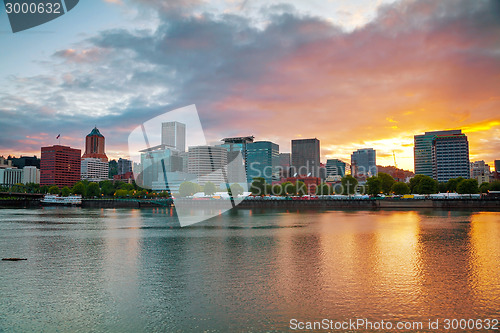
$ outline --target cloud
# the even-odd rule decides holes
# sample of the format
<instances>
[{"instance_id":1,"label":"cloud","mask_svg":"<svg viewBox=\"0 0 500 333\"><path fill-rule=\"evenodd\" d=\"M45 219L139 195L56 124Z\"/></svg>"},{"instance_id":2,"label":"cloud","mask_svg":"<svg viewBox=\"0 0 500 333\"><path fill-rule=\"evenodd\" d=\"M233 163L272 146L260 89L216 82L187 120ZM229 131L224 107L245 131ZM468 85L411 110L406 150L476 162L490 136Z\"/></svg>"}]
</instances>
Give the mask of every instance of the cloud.
<instances>
[{"instance_id":1,"label":"cloud","mask_svg":"<svg viewBox=\"0 0 500 333\"><path fill-rule=\"evenodd\" d=\"M0 113L6 117L15 111L25 115L27 109L36 114L55 114L60 126L73 129L75 138L96 124L108 132L108 149L125 152L127 130L160 113L190 104L196 104L209 142L231 135L255 135L257 139L268 139L278 142L282 151L289 151L290 139L298 137L316 137L322 140L323 156L348 158L353 150L371 145L380 151L380 164L393 164L392 150L396 150L405 168L411 168L413 135L432 130L460 128L470 132L471 156L491 161L498 150L500 63L500 9L497 1L450 0L440 1L402 1L380 7L373 21L355 30L347 32L327 19L306 14L289 5L263 7L257 25L255 18L232 13L199 12L207 3L200 1L174 1L134 0L136 5L154 9L160 13L160 23L156 30L124 29L106 30L69 48L54 53L51 75L42 83L35 78L15 78L16 86L1 94ZM54 124L24 116L21 120L26 126L46 132L57 129ZM24 145L1 140L0 149L21 149ZM10 129L13 138L25 139L21 131ZM42 87L52 93L50 98L36 90Z\"/></svg>"}]
</instances>

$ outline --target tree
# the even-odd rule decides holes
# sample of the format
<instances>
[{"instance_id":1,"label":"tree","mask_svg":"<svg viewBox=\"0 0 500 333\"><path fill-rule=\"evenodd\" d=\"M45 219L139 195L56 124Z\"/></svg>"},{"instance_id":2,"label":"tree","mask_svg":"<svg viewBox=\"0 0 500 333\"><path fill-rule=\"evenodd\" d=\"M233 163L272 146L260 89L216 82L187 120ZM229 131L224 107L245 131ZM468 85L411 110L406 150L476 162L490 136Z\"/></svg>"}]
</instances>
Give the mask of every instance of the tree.
<instances>
[{"instance_id":1,"label":"tree","mask_svg":"<svg viewBox=\"0 0 500 333\"><path fill-rule=\"evenodd\" d=\"M296 191L298 195L302 196L308 194L308 190L307 187L304 182L300 181L297 181L295 187L296 187Z\"/></svg>"},{"instance_id":2,"label":"tree","mask_svg":"<svg viewBox=\"0 0 500 333\"><path fill-rule=\"evenodd\" d=\"M447 183L445 182L439 182L438 187L439 194L440 193L446 193L447 191Z\"/></svg>"},{"instance_id":3,"label":"tree","mask_svg":"<svg viewBox=\"0 0 500 333\"><path fill-rule=\"evenodd\" d=\"M343 189L342 194L353 194L355 193L358 182L355 178L350 175L347 175L343 177L341 181L342 187Z\"/></svg>"},{"instance_id":4,"label":"tree","mask_svg":"<svg viewBox=\"0 0 500 333\"><path fill-rule=\"evenodd\" d=\"M39 193L44 194L48 193L49 192L49 188L51 188L47 185L43 185L45 186L41 186L39 190Z\"/></svg>"},{"instance_id":5,"label":"tree","mask_svg":"<svg viewBox=\"0 0 500 333\"><path fill-rule=\"evenodd\" d=\"M459 178L449 179L446 184L447 190L449 192L457 192L458 185L465 179L462 177L457 177Z\"/></svg>"},{"instance_id":6,"label":"tree","mask_svg":"<svg viewBox=\"0 0 500 333\"><path fill-rule=\"evenodd\" d=\"M418 191L417 189L419 184L421 180L429 176L426 176L421 174L417 174L417 175L410 179L409 187L410 189L410 193L418 193Z\"/></svg>"},{"instance_id":7,"label":"tree","mask_svg":"<svg viewBox=\"0 0 500 333\"><path fill-rule=\"evenodd\" d=\"M327 183L322 183L316 187L316 195L328 195L331 193L331 189L330 185L326 184Z\"/></svg>"},{"instance_id":8,"label":"tree","mask_svg":"<svg viewBox=\"0 0 500 333\"><path fill-rule=\"evenodd\" d=\"M234 197L238 197L238 196L243 194L244 193L244 189L240 184L236 183L235 183L230 186L230 194Z\"/></svg>"},{"instance_id":9,"label":"tree","mask_svg":"<svg viewBox=\"0 0 500 333\"><path fill-rule=\"evenodd\" d=\"M457 192L461 194L473 194L478 193L478 181L475 179L466 179L459 182L459 183L457 187Z\"/></svg>"},{"instance_id":10,"label":"tree","mask_svg":"<svg viewBox=\"0 0 500 333\"><path fill-rule=\"evenodd\" d=\"M85 185L81 182L78 182L73 186L72 191L75 195L76 194L84 196L86 191Z\"/></svg>"},{"instance_id":11,"label":"tree","mask_svg":"<svg viewBox=\"0 0 500 333\"><path fill-rule=\"evenodd\" d=\"M186 182L181 183L180 187L179 188L179 194L182 198L183 197L191 196L199 191L199 186L198 184L186 181Z\"/></svg>"},{"instance_id":12,"label":"tree","mask_svg":"<svg viewBox=\"0 0 500 333\"><path fill-rule=\"evenodd\" d=\"M500 181L496 180L498 181L491 182L489 187L489 191L500 191Z\"/></svg>"},{"instance_id":13,"label":"tree","mask_svg":"<svg viewBox=\"0 0 500 333\"><path fill-rule=\"evenodd\" d=\"M271 190L271 194L276 196L280 196L285 194L283 189L281 185L279 184L274 184L276 185L272 185Z\"/></svg>"},{"instance_id":14,"label":"tree","mask_svg":"<svg viewBox=\"0 0 500 333\"><path fill-rule=\"evenodd\" d=\"M134 190L134 188L133 184L126 183L122 183L119 188L122 189L129 191Z\"/></svg>"},{"instance_id":15,"label":"tree","mask_svg":"<svg viewBox=\"0 0 500 333\"><path fill-rule=\"evenodd\" d=\"M86 196L89 197L95 197L100 195L100 189L98 184L94 182L91 182L87 187L86 192Z\"/></svg>"},{"instance_id":16,"label":"tree","mask_svg":"<svg viewBox=\"0 0 500 333\"><path fill-rule=\"evenodd\" d=\"M64 186L61 191L62 196L65 197L69 196L71 192L72 191L68 188L70 187Z\"/></svg>"},{"instance_id":17,"label":"tree","mask_svg":"<svg viewBox=\"0 0 500 333\"><path fill-rule=\"evenodd\" d=\"M216 186L212 182L209 182L205 183L203 190L204 188L204 191L205 195L213 195L216 191Z\"/></svg>"},{"instance_id":18,"label":"tree","mask_svg":"<svg viewBox=\"0 0 500 333\"><path fill-rule=\"evenodd\" d=\"M101 193L105 195L106 196L111 196L115 191L114 187L112 182L108 180L104 180L106 181L101 181L99 184L101 189Z\"/></svg>"},{"instance_id":19,"label":"tree","mask_svg":"<svg viewBox=\"0 0 500 333\"><path fill-rule=\"evenodd\" d=\"M296 193L296 188L294 184L290 182L285 182L281 184L282 192L283 195L295 195Z\"/></svg>"},{"instance_id":20,"label":"tree","mask_svg":"<svg viewBox=\"0 0 500 333\"><path fill-rule=\"evenodd\" d=\"M488 192L490 188L490 183L484 182L479 186L479 192L482 193L488 193Z\"/></svg>"},{"instance_id":21,"label":"tree","mask_svg":"<svg viewBox=\"0 0 500 333\"><path fill-rule=\"evenodd\" d=\"M367 193L371 195L377 195L381 193L382 191L382 182L381 178L377 177L371 177L367 179L366 183L368 187L368 189Z\"/></svg>"},{"instance_id":22,"label":"tree","mask_svg":"<svg viewBox=\"0 0 500 333\"><path fill-rule=\"evenodd\" d=\"M126 197L128 195L128 191L123 189L118 189L117 191L116 189L115 196L118 197Z\"/></svg>"},{"instance_id":23,"label":"tree","mask_svg":"<svg viewBox=\"0 0 500 333\"><path fill-rule=\"evenodd\" d=\"M381 172L376 176L381 180L381 189L383 193L388 194L391 192L391 189L394 183L396 182L393 177L388 174Z\"/></svg>"},{"instance_id":24,"label":"tree","mask_svg":"<svg viewBox=\"0 0 500 333\"><path fill-rule=\"evenodd\" d=\"M57 187L59 186L53 185L55 186L51 186L48 191L51 194L59 194L60 192L59 188Z\"/></svg>"},{"instance_id":25,"label":"tree","mask_svg":"<svg viewBox=\"0 0 500 333\"><path fill-rule=\"evenodd\" d=\"M406 183L402 182L397 182L395 183L394 183L391 189L392 192L397 195L404 195L410 193L410 191L409 187Z\"/></svg>"},{"instance_id":26,"label":"tree","mask_svg":"<svg viewBox=\"0 0 500 333\"><path fill-rule=\"evenodd\" d=\"M416 191L419 194L430 194L437 193L438 187L438 183L432 178L428 176L423 176L417 186Z\"/></svg>"},{"instance_id":27,"label":"tree","mask_svg":"<svg viewBox=\"0 0 500 333\"><path fill-rule=\"evenodd\" d=\"M255 177L257 178L253 178L253 181L250 188L250 192L254 195L258 196L261 195L265 195L266 187L266 182L264 178L262 177Z\"/></svg>"}]
</instances>

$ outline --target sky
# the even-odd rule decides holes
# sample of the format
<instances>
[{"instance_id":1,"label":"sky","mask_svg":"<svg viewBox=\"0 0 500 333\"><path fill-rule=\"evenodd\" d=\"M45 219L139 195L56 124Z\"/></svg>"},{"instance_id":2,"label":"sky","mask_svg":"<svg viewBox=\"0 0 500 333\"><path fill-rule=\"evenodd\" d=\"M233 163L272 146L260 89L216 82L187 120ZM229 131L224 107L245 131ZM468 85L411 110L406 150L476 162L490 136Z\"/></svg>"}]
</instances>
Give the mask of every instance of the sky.
<instances>
[{"instance_id":1,"label":"sky","mask_svg":"<svg viewBox=\"0 0 500 333\"><path fill-rule=\"evenodd\" d=\"M290 139L317 137L321 142L322 159L339 158L349 162L351 153L359 148L376 148L378 165L394 165L394 154L398 167L413 170L413 135L435 130L462 129L469 139L471 161L484 160L491 165L500 155L500 2L496 0L446 0L358 1L328 0L301 1L221 0L85 0L60 18L35 28L13 34L4 11L0 12L0 155L40 155L40 147L59 143L55 136L61 134L61 144L83 149L85 136L96 126L106 138L106 149L109 158L128 157L127 137L135 127L161 114L184 106L196 104L208 143L216 144L223 137L255 135L256 140L268 140L279 144L281 152L290 152Z\"/></svg>"}]
</instances>

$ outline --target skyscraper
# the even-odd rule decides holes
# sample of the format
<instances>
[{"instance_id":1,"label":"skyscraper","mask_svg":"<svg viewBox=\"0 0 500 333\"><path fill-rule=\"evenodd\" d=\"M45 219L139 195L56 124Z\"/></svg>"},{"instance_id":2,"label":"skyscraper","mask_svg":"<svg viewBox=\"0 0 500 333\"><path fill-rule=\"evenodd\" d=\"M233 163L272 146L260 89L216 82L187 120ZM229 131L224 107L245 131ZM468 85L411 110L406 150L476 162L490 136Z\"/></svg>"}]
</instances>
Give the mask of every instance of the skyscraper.
<instances>
[{"instance_id":1,"label":"skyscraper","mask_svg":"<svg viewBox=\"0 0 500 333\"><path fill-rule=\"evenodd\" d=\"M59 145L53 145L55 146L43 147L41 148L40 177L40 185L56 185L60 187L66 186L70 187L80 180L81 160L81 150Z\"/></svg>"},{"instance_id":2,"label":"skyscraper","mask_svg":"<svg viewBox=\"0 0 500 333\"><path fill-rule=\"evenodd\" d=\"M306 176L309 175L315 177L319 177L320 157L320 141L315 138L313 139L297 139L291 141L292 151L292 170L291 175L297 174Z\"/></svg>"},{"instance_id":3,"label":"skyscraper","mask_svg":"<svg viewBox=\"0 0 500 333\"><path fill-rule=\"evenodd\" d=\"M186 151L186 125L182 123L175 121L170 122L166 122L162 123L161 144L178 150L182 152Z\"/></svg>"},{"instance_id":4,"label":"skyscraper","mask_svg":"<svg viewBox=\"0 0 500 333\"><path fill-rule=\"evenodd\" d=\"M328 159L326 165L326 176L329 177L334 176L338 176L345 177L346 163L338 159Z\"/></svg>"},{"instance_id":5,"label":"skyscraper","mask_svg":"<svg viewBox=\"0 0 500 333\"><path fill-rule=\"evenodd\" d=\"M188 166L188 172L197 176L199 184L203 185L207 182L211 182L218 186L222 183L227 182L223 170L227 165L227 151L225 148L218 146L195 146L188 148L189 155Z\"/></svg>"},{"instance_id":6,"label":"skyscraper","mask_svg":"<svg viewBox=\"0 0 500 333\"><path fill-rule=\"evenodd\" d=\"M246 161L247 157L247 146L254 141L254 136L248 136L244 137L234 137L221 139L224 143L218 146L227 149L227 163L228 161L227 175L231 183L243 183L247 182L247 165Z\"/></svg>"},{"instance_id":7,"label":"skyscraper","mask_svg":"<svg viewBox=\"0 0 500 333\"><path fill-rule=\"evenodd\" d=\"M464 178L470 178L469 148L468 143L467 136L461 133L461 129L457 131L444 131L443 133L435 134L432 143L432 156L433 178L440 182L445 182L453 178L463 177Z\"/></svg>"},{"instance_id":8,"label":"skyscraper","mask_svg":"<svg viewBox=\"0 0 500 333\"><path fill-rule=\"evenodd\" d=\"M81 161L81 179L91 181L98 182L109 179L109 163L101 160L97 158L83 158Z\"/></svg>"},{"instance_id":9,"label":"skyscraper","mask_svg":"<svg viewBox=\"0 0 500 333\"><path fill-rule=\"evenodd\" d=\"M109 161L105 153L105 138L95 126L94 128L86 137L85 149L85 153L83 154L82 159L87 158L97 158L104 162Z\"/></svg>"},{"instance_id":10,"label":"skyscraper","mask_svg":"<svg viewBox=\"0 0 500 333\"><path fill-rule=\"evenodd\" d=\"M354 177L371 177L377 175L376 158L376 151L372 148L367 148L363 149L359 149L351 154L351 172Z\"/></svg>"},{"instance_id":11,"label":"skyscraper","mask_svg":"<svg viewBox=\"0 0 500 333\"><path fill-rule=\"evenodd\" d=\"M280 176L280 178L286 178L290 176L291 158L291 153L280 153L279 156Z\"/></svg>"},{"instance_id":12,"label":"skyscraper","mask_svg":"<svg viewBox=\"0 0 500 333\"><path fill-rule=\"evenodd\" d=\"M273 181L279 180L279 145L268 141L257 141L259 142L254 142L247 145L247 182L251 184L253 178L260 177L264 178L269 185Z\"/></svg>"}]
</instances>

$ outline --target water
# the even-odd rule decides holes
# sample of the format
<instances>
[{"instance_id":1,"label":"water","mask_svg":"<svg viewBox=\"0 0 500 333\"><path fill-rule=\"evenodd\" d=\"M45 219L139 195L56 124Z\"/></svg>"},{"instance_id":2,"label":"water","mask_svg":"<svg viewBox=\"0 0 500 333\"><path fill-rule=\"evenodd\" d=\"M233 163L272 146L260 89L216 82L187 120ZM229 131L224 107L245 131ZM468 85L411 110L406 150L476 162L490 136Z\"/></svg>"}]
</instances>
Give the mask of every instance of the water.
<instances>
[{"instance_id":1,"label":"water","mask_svg":"<svg viewBox=\"0 0 500 333\"><path fill-rule=\"evenodd\" d=\"M267 331L288 331L291 318L304 321L366 318L375 321L421 321L427 323L429 319L458 318L500 318L500 212L396 211L321 211L291 212L272 210L242 210L228 213L197 225L180 229L167 209L110 209L50 208L37 210L0 210L0 257L26 257L28 261L0 262L0 331L88 332Z\"/></svg>"}]
</instances>

